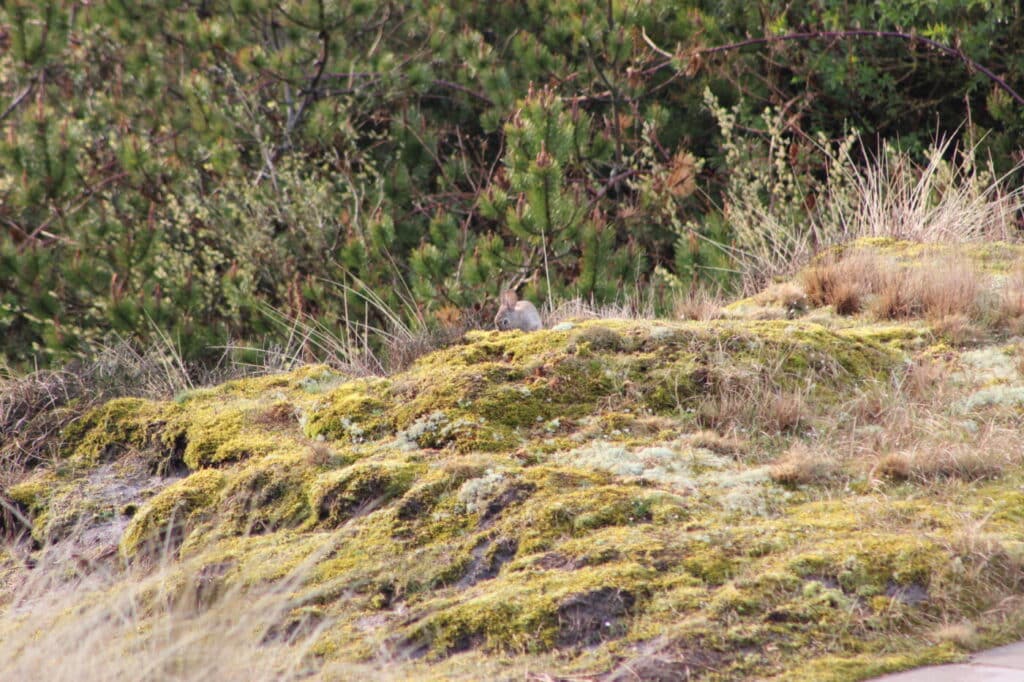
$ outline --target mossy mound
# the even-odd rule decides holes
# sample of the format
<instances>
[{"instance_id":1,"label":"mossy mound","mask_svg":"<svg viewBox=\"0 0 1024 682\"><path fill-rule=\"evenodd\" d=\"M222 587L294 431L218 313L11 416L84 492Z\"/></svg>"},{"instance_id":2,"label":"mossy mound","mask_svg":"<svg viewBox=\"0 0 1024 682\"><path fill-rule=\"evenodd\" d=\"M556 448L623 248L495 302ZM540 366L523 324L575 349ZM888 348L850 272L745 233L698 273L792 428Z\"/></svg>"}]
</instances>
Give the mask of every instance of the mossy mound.
<instances>
[{"instance_id":1,"label":"mossy mound","mask_svg":"<svg viewBox=\"0 0 1024 682\"><path fill-rule=\"evenodd\" d=\"M852 476L821 494L772 475L769 463L794 440L811 437L827 420L879 386L901 381L919 354L936 354L915 324L827 327L810 321L729 319L709 323L599 320L529 334L477 332L388 379L349 379L321 366L189 392L170 402L111 401L66 429L63 460L6 491L31 518L40 544L105 529L119 563L139 567L167 555L182 575L216 575L219 585L250 587L290 577L293 615L317 613L317 664L374 662L383 655L398 677L461 679L517 677L526 671L621 680L634 670L651 679L821 678L824 669L843 679L955 658L961 650L929 637L936 622L979 618L989 606L989 582L1020 580L1013 547L1024 546L1019 467L941 487ZM964 542L964 523L973 508L985 515L991 551L983 555Z\"/></svg>"}]
</instances>

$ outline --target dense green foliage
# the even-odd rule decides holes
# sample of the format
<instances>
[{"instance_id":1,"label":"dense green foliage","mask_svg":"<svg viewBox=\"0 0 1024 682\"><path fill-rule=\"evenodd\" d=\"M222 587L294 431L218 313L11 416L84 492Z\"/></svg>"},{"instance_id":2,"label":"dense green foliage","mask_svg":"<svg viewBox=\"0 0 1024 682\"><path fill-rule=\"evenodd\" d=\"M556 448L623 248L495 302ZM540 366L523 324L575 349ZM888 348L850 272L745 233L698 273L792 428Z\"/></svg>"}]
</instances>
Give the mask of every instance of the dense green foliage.
<instances>
[{"instance_id":1,"label":"dense green foliage","mask_svg":"<svg viewBox=\"0 0 1024 682\"><path fill-rule=\"evenodd\" d=\"M347 315L362 320L364 300L331 284L360 282L409 315L432 323L490 309L501 287L514 286L537 302L570 294L603 301L648 286L658 265L688 281L715 277L730 264L711 244L731 238L717 198L728 174L703 94L708 87L726 104L740 103L746 125L756 127L766 104L783 110L794 141L789 158L815 172L813 132L837 139L850 127L915 146L944 131L968 130L1004 170L1020 159L1024 108L985 74L916 41L879 37L810 37L709 52L754 37L863 28L906 32L950 45L1024 91L1024 18L1018 2L861 3L538 0L519 2L320 0L63 1L7 0L0 5L0 126L0 332L7 363L52 363L88 350L112 334L168 337L189 359L202 359L214 346L273 333L262 306L290 315L309 314L331 328Z\"/></svg>"}]
</instances>

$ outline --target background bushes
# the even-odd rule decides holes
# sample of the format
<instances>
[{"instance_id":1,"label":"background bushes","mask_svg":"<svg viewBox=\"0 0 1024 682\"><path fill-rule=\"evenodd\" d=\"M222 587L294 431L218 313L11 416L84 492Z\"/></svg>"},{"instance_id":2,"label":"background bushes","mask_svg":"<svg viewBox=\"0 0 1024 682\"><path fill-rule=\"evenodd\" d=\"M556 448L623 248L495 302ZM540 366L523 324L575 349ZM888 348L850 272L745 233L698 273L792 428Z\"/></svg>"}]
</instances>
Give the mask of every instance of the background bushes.
<instances>
[{"instance_id":1,"label":"background bushes","mask_svg":"<svg viewBox=\"0 0 1024 682\"><path fill-rule=\"evenodd\" d=\"M88 3L12 0L0 8L0 165L0 324L5 362L14 367L50 364L91 352L115 335L172 342L187 360L210 362L224 345L285 335L264 312L268 306L286 317L309 315L327 328L395 325L358 292L371 290L404 320L432 326L487 316L498 289L511 285L538 302L574 295L600 302L639 294L656 302L668 288L737 282L729 208L730 157L766 164L782 160L811 186L822 182L832 149L855 131L861 137L848 162L889 138L913 154L939 135L963 136L1000 174L1021 161L1024 107L985 74L914 39L825 35L836 30L875 29L932 39L991 69L1010 89L1024 90L1024 22L1019 3L635 2L557 0L522 2L225 1ZM730 156L705 93L737 117L731 140L746 140L746 153ZM815 210L814 201L788 202L789 230ZM771 148L771 139L786 139L785 154Z\"/></svg>"}]
</instances>

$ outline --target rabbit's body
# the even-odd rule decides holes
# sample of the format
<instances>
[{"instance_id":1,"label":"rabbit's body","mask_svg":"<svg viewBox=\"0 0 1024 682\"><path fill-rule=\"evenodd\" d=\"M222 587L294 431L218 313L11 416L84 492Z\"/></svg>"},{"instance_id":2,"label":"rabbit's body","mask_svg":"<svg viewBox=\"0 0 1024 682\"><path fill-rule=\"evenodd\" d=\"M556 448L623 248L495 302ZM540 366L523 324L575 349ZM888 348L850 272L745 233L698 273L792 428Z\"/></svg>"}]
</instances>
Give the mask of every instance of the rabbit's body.
<instances>
[{"instance_id":1,"label":"rabbit's body","mask_svg":"<svg viewBox=\"0 0 1024 682\"><path fill-rule=\"evenodd\" d=\"M495 324L498 329L504 331L516 329L523 331L533 331L541 329L543 325L538 311L531 302L518 300L515 291L504 291L501 296L499 309L495 319Z\"/></svg>"}]
</instances>

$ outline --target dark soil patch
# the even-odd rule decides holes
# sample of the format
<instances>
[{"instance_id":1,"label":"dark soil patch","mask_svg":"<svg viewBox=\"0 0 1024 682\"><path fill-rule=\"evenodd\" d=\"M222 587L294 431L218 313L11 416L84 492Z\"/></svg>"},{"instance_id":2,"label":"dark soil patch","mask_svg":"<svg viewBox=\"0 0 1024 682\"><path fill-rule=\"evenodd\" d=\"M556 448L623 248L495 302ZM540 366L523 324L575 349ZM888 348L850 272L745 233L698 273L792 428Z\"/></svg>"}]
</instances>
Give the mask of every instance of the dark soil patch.
<instances>
[{"instance_id":1,"label":"dark soil patch","mask_svg":"<svg viewBox=\"0 0 1024 682\"><path fill-rule=\"evenodd\" d=\"M502 566L514 557L518 549L518 541L513 538L506 538L499 540L485 541L471 551L472 559L462 579L458 582L457 587L464 588L471 586L482 580L492 579L498 575Z\"/></svg>"},{"instance_id":2,"label":"dark soil patch","mask_svg":"<svg viewBox=\"0 0 1024 682\"><path fill-rule=\"evenodd\" d=\"M27 509L0 492L0 540L10 541L23 534L30 534L32 525L24 523L28 520Z\"/></svg>"},{"instance_id":3,"label":"dark soil patch","mask_svg":"<svg viewBox=\"0 0 1024 682\"><path fill-rule=\"evenodd\" d=\"M548 552L535 561L533 565L540 568L548 570L574 570L584 565L578 558L565 555L558 552Z\"/></svg>"},{"instance_id":4,"label":"dark soil patch","mask_svg":"<svg viewBox=\"0 0 1024 682\"><path fill-rule=\"evenodd\" d=\"M273 405L257 414L253 418L253 423L259 425L270 427L288 427L295 426L298 422L298 416L295 407L289 403L281 402Z\"/></svg>"},{"instance_id":5,"label":"dark soil patch","mask_svg":"<svg viewBox=\"0 0 1024 682\"><path fill-rule=\"evenodd\" d=\"M324 618L323 614L319 609L301 608L289 614L280 622L273 625L267 629L260 642L261 645L275 644L284 642L290 644L308 637L314 634Z\"/></svg>"},{"instance_id":6,"label":"dark soil patch","mask_svg":"<svg viewBox=\"0 0 1024 682\"><path fill-rule=\"evenodd\" d=\"M930 597L926 588L919 584L915 583L908 585L897 585L891 582L887 587L885 594L890 598L894 598L907 605L916 606L928 601Z\"/></svg>"},{"instance_id":7,"label":"dark soil patch","mask_svg":"<svg viewBox=\"0 0 1024 682\"><path fill-rule=\"evenodd\" d=\"M480 519L480 527L489 527L505 509L523 502L536 491L536 485L529 483L513 483L489 502Z\"/></svg>"},{"instance_id":8,"label":"dark soil patch","mask_svg":"<svg viewBox=\"0 0 1024 682\"><path fill-rule=\"evenodd\" d=\"M175 477L183 477L187 475L189 470L184 460L184 453L188 444L187 433L183 430L176 434L169 447L162 450L152 464L150 472L158 476ZM155 441L155 434L164 428L162 422L150 426Z\"/></svg>"},{"instance_id":9,"label":"dark soil patch","mask_svg":"<svg viewBox=\"0 0 1024 682\"><path fill-rule=\"evenodd\" d=\"M573 596L560 605L557 612L559 631L557 642L558 646L591 646L599 644L604 641L622 636L626 632L623 621L635 603L635 597L627 591L609 587L599 589Z\"/></svg>"},{"instance_id":10,"label":"dark soil patch","mask_svg":"<svg viewBox=\"0 0 1024 682\"><path fill-rule=\"evenodd\" d=\"M699 642L688 641L682 642L670 642L663 640L656 640L638 646L638 656L624 660L607 673L596 678L602 682L681 682L702 677L707 673L723 669L736 655L732 652L724 652L701 646Z\"/></svg>"}]
</instances>

